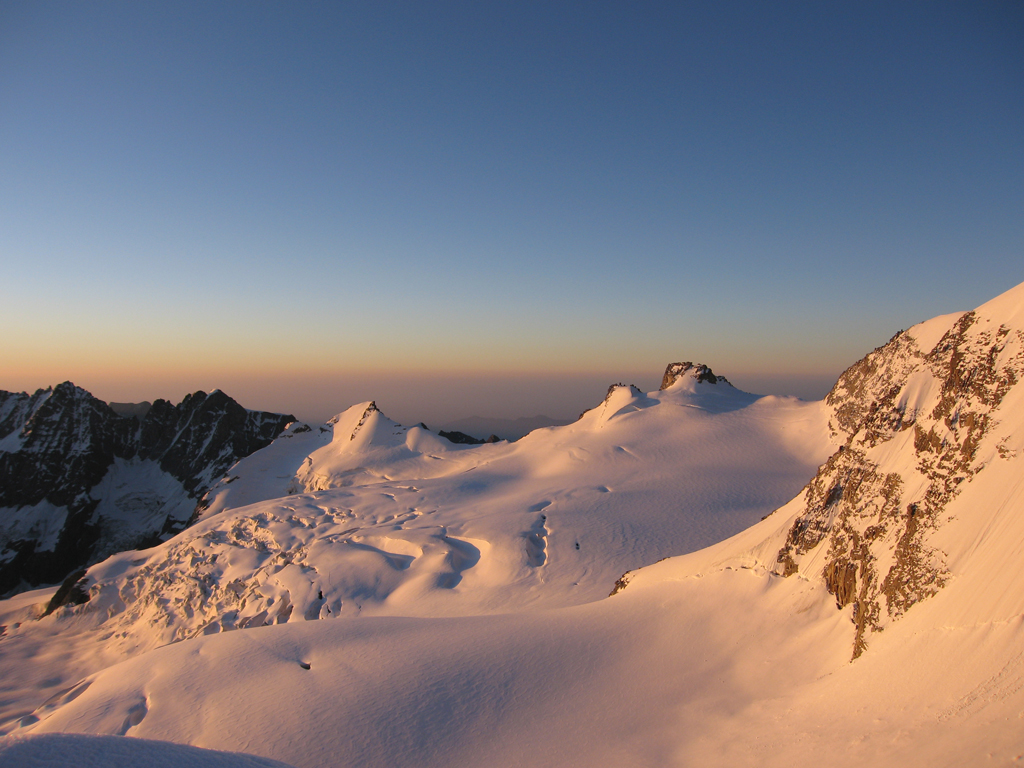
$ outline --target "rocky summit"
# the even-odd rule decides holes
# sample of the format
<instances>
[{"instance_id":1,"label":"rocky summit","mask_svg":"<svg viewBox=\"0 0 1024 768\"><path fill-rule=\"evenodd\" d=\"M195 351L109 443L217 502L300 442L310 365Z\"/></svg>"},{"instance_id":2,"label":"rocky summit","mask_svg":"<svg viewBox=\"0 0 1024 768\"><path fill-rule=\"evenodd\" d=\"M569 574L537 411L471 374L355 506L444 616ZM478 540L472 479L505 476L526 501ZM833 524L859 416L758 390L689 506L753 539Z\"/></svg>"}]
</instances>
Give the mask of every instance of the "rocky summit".
<instances>
[{"instance_id":1,"label":"rocky summit","mask_svg":"<svg viewBox=\"0 0 1024 768\"><path fill-rule=\"evenodd\" d=\"M732 386L725 377L715 375L707 365L687 361L671 363L667 367L659 390L667 389L686 376L693 379L698 383L705 383L716 384L721 383Z\"/></svg>"}]
</instances>

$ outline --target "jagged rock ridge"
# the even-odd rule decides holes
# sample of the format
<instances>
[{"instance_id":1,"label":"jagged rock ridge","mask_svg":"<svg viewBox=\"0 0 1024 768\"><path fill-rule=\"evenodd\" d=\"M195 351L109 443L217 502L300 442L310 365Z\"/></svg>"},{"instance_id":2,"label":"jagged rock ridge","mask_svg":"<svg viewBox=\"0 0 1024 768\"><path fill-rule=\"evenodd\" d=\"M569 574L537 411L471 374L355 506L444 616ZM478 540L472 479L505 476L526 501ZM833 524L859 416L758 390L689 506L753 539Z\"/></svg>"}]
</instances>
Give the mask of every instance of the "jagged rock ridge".
<instances>
[{"instance_id":1,"label":"jagged rock ridge","mask_svg":"<svg viewBox=\"0 0 1024 768\"><path fill-rule=\"evenodd\" d=\"M58 582L71 572L118 550L153 544L162 536L184 527L198 499L235 461L270 443L295 417L247 410L221 391L188 395L178 406L158 399L142 418L118 415L111 407L69 381L33 394L0 391L0 594L21 586Z\"/></svg>"}]
</instances>

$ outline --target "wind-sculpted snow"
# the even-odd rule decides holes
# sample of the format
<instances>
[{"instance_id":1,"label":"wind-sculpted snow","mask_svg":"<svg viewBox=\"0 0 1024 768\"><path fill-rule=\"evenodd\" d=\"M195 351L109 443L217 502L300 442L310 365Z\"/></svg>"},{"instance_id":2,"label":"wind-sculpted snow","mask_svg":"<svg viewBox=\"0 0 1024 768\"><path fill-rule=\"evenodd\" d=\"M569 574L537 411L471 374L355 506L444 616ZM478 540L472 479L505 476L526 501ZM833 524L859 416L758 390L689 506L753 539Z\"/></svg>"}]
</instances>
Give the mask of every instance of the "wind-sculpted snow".
<instances>
[{"instance_id":1,"label":"wind-sculpted snow","mask_svg":"<svg viewBox=\"0 0 1024 768\"><path fill-rule=\"evenodd\" d=\"M123 768L127 766L143 766L147 768L290 768L287 764L246 754L203 749L167 742L133 738L127 739L116 736L93 736L77 734L44 734L46 735L15 737L0 742L0 766L43 768L47 766L75 766L79 768Z\"/></svg>"}]
</instances>

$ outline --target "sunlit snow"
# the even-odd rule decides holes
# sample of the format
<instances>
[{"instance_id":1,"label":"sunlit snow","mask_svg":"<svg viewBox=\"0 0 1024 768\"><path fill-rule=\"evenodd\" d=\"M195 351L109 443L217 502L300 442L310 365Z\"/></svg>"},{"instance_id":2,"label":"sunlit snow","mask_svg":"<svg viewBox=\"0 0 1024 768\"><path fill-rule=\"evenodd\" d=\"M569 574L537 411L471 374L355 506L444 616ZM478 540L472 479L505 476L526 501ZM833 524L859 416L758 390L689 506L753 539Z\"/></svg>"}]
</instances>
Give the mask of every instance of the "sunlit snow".
<instances>
[{"instance_id":1,"label":"sunlit snow","mask_svg":"<svg viewBox=\"0 0 1024 768\"><path fill-rule=\"evenodd\" d=\"M852 661L855 604L839 605L821 576L830 555L828 539L798 556L799 570L784 577L779 557L808 499L807 483L826 459L855 447L881 476L897 478L906 500L929 492L921 431L900 425L875 442L844 434L844 422L828 404L750 395L728 385L684 379L657 393L619 385L574 424L537 430L516 443L456 446L421 428L397 425L367 401L318 426L293 425L270 446L238 462L210 492L200 521L155 549L117 554L87 572L90 602L38 618L51 588L0 602L0 722L19 739L50 733L121 735L257 755L299 766L947 765L1010 764L1024 753L1024 389L1007 380L982 436L926 540L942 567L942 583L902 614L881 618L863 653ZM907 357L886 363L900 382L887 395L902 418L954 441L959 425L932 416L951 386L919 363L963 317L957 313L910 328ZM979 308L965 343L991 343L994 370L1017 370L1024 360L1024 284ZM873 543L872 563L886 574L898 543Z\"/></svg>"}]
</instances>

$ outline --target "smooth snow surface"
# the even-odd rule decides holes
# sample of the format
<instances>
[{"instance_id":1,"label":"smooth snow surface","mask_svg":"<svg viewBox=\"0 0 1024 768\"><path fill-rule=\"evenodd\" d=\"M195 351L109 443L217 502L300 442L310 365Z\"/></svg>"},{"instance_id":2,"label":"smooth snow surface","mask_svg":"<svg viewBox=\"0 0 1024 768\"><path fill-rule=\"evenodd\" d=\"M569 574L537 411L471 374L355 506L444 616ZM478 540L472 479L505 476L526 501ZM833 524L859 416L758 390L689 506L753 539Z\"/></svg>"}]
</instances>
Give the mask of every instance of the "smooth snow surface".
<instances>
[{"instance_id":1,"label":"smooth snow surface","mask_svg":"<svg viewBox=\"0 0 1024 768\"><path fill-rule=\"evenodd\" d=\"M366 402L309 431L295 425L272 445L235 465L210 495L202 521L152 551L123 553L89 569L90 602L36 618L51 589L0 604L0 720L9 734L84 733L144 738L260 755L297 766L940 766L1021 764L1024 752L1024 387L1010 388L975 453L979 469L961 483L927 542L942 555L943 587L874 633L863 655L851 662L853 604L840 609L820 576L826 545L805 554L795 575L779 576L778 553L804 506L803 485L836 449L827 406L683 382L655 394L619 386L573 425L535 431L516 443L457 447L418 427L402 428ZM1007 325L1003 357L1024 354L1023 285L977 310L978 322ZM912 499L918 455L910 428L865 450L879 471L902 474ZM915 368L893 398L903 412L927 419L944 383ZM918 344L937 343L962 315L951 315L910 330Z\"/></svg>"}]
</instances>

